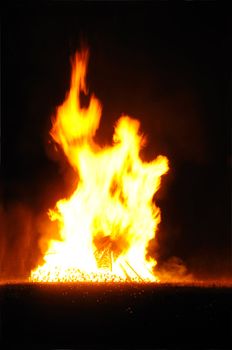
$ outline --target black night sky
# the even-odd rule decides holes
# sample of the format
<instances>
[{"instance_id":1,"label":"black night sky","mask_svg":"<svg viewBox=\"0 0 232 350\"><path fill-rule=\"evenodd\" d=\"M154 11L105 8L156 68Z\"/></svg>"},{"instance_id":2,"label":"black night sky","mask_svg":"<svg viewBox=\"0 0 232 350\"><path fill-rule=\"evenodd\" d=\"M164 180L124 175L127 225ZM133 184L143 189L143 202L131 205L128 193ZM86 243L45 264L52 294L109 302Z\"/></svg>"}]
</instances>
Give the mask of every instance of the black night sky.
<instances>
[{"instance_id":1,"label":"black night sky","mask_svg":"<svg viewBox=\"0 0 232 350\"><path fill-rule=\"evenodd\" d=\"M49 141L49 131L51 127L51 117L57 105L61 104L69 87L70 69L70 58L85 40L90 48L90 59L87 79L90 92L96 94L103 106L103 114L97 139L101 145L111 142L114 123L123 112L141 121L141 129L148 137L148 144L141 155L148 161L159 154L166 155L170 161L170 171L163 180L162 187L155 198L162 211L162 221L157 236L157 244L151 244L150 249L157 259L160 268L174 256L180 258L191 272L198 278L218 278L229 277L231 266L230 199L230 169L231 165L229 116L231 112L231 33L229 29L229 9L215 1L198 3L185 1L171 6L171 2L51 2L46 5L9 5L4 9L2 17L1 149L0 218L0 272L2 278L28 276L30 269L36 265L40 256L38 242L42 234L47 209L54 206L56 200L68 194L74 175L68 164L55 153L53 145Z\"/></svg>"}]
</instances>

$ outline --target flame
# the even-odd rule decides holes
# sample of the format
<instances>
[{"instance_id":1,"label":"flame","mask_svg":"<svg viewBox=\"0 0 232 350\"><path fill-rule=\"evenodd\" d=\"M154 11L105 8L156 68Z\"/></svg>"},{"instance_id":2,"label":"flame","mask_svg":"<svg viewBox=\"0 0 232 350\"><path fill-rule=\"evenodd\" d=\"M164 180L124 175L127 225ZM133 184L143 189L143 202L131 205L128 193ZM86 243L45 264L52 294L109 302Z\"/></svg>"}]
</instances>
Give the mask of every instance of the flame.
<instances>
[{"instance_id":1,"label":"flame","mask_svg":"<svg viewBox=\"0 0 232 350\"><path fill-rule=\"evenodd\" d=\"M168 161L166 157L160 156L150 162L143 162L139 155L141 149L145 144L145 137L139 133L140 122L125 115L121 116L115 126L112 146L101 147L93 140L99 126L101 115L101 104L95 96L91 94L88 108L82 107L80 101L80 92L87 94L86 82L85 84L88 59L88 49L76 53L72 63L71 87L63 104L58 107L51 131L51 135L55 142L61 146L70 164L75 170L79 179L77 187L69 198L62 199L57 202L54 210L49 210L50 220L58 220L60 228L60 240L50 240L48 249L44 256L44 264L35 268L31 273L30 280L37 282L82 281L157 281L157 277L153 273L153 267L157 264L154 259L146 259L148 243L155 235L160 219L160 209L153 203L153 198L160 186L161 176L168 171Z\"/></svg>"}]
</instances>

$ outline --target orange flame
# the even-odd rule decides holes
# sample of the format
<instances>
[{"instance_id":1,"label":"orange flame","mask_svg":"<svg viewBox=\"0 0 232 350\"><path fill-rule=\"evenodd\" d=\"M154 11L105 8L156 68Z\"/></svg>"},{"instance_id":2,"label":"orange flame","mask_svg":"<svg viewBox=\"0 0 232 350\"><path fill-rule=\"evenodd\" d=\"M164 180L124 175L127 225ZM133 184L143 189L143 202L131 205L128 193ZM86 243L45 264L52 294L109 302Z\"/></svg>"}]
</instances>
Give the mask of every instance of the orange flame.
<instances>
[{"instance_id":1,"label":"orange flame","mask_svg":"<svg viewBox=\"0 0 232 350\"><path fill-rule=\"evenodd\" d=\"M112 146L101 147L95 143L94 137L99 126L101 115L101 105L95 96L91 96L88 108L81 107L80 100L80 92L87 93L85 82L87 68L88 54L87 49L75 55L72 65L71 87L66 99L62 105L58 107L56 117L53 123L51 134L56 143L60 145L72 167L77 171L79 180L78 185L70 198L58 200L55 210L49 210L50 220L59 220L61 240L50 240L48 249L44 257L44 263L31 272L30 280L47 282L74 281L157 281L157 277L153 274L152 270L156 263L154 259L146 260L147 247L150 240L154 238L160 219L160 211L153 202L153 197L160 185L162 175L168 171L168 161L166 157L160 156L150 162L143 162L139 155L141 148L145 143L145 139L139 132L140 122L127 116L121 116L115 127Z\"/></svg>"}]
</instances>

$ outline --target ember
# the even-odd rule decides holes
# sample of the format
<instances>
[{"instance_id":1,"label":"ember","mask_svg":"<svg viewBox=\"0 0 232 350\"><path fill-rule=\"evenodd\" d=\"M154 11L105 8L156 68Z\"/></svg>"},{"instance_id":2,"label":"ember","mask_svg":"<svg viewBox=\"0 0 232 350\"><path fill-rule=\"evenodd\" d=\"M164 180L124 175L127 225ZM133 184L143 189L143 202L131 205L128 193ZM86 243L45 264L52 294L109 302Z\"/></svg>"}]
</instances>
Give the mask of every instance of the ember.
<instances>
[{"instance_id":1,"label":"ember","mask_svg":"<svg viewBox=\"0 0 232 350\"><path fill-rule=\"evenodd\" d=\"M88 51L84 50L75 55L72 65L71 87L66 99L62 105L58 107L53 123L51 134L54 140L63 150L71 166L75 169L79 181L77 187L70 197L58 201L55 209L49 211L50 220L58 220L60 227L60 240L49 240L49 247L44 256L44 264L31 272L30 280L36 282L55 282L82 281L103 282L110 281L114 282L131 281L142 282L159 280L152 271L157 262L153 259L146 260L148 242L154 238L160 219L160 211L154 203L153 198L160 186L161 176L168 171L168 161L166 157L160 156L150 162L143 162L140 157L140 150L145 144L145 137L139 133L140 124L137 120L125 115L121 116L115 127L112 146L99 147L93 139L99 126L101 115L101 104L94 95L90 96L90 101L87 108L81 107L80 98L80 92L87 94L85 81L88 57Z\"/></svg>"}]
</instances>

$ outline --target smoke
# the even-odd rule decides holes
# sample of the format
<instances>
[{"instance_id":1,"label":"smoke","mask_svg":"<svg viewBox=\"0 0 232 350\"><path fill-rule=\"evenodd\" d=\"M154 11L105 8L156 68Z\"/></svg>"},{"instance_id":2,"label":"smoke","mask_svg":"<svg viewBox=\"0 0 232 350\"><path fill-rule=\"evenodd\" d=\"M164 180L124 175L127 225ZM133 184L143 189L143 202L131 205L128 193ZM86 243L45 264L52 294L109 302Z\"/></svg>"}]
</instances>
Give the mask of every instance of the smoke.
<instances>
[{"instance_id":1,"label":"smoke","mask_svg":"<svg viewBox=\"0 0 232 350\"><path fill-rule=\"evenodd\" d=\"M190 282L194 281L194 276L188 270L186 266L182 260L180 258L173 256L159 265L159 263L155 268L155 273L160 280L165 283L166 282Z\"/></svg>"},{"instance_id":2,"label":"smoke","mask_svg":"<svg viewBox=\"0 0 232 350\"><path fill-rule=\"evenodd\" d=\"M36 212L26 204L22 202L12 202L4 207L2 203L0 206L0 281L27 280L30 275L31 270L35 268L39 264L43 264L43 255L48 247L49 239L59 239L57 223L50 220L46 211Z\"/></svg>"},{"instance_id":3,"label":"smoke","mask_svg":"<svg viewBox=\"0 0 232 350\"><path fill-rule=\"evenodd\" d=\"M38 259L39 253L36 242L37 235L35 221L35 217L31 209L24 204L16 202L4 207L1 203L0 208L0 280L27 279L29 272L35 265Z\"/></svg>"}]
</instances>

